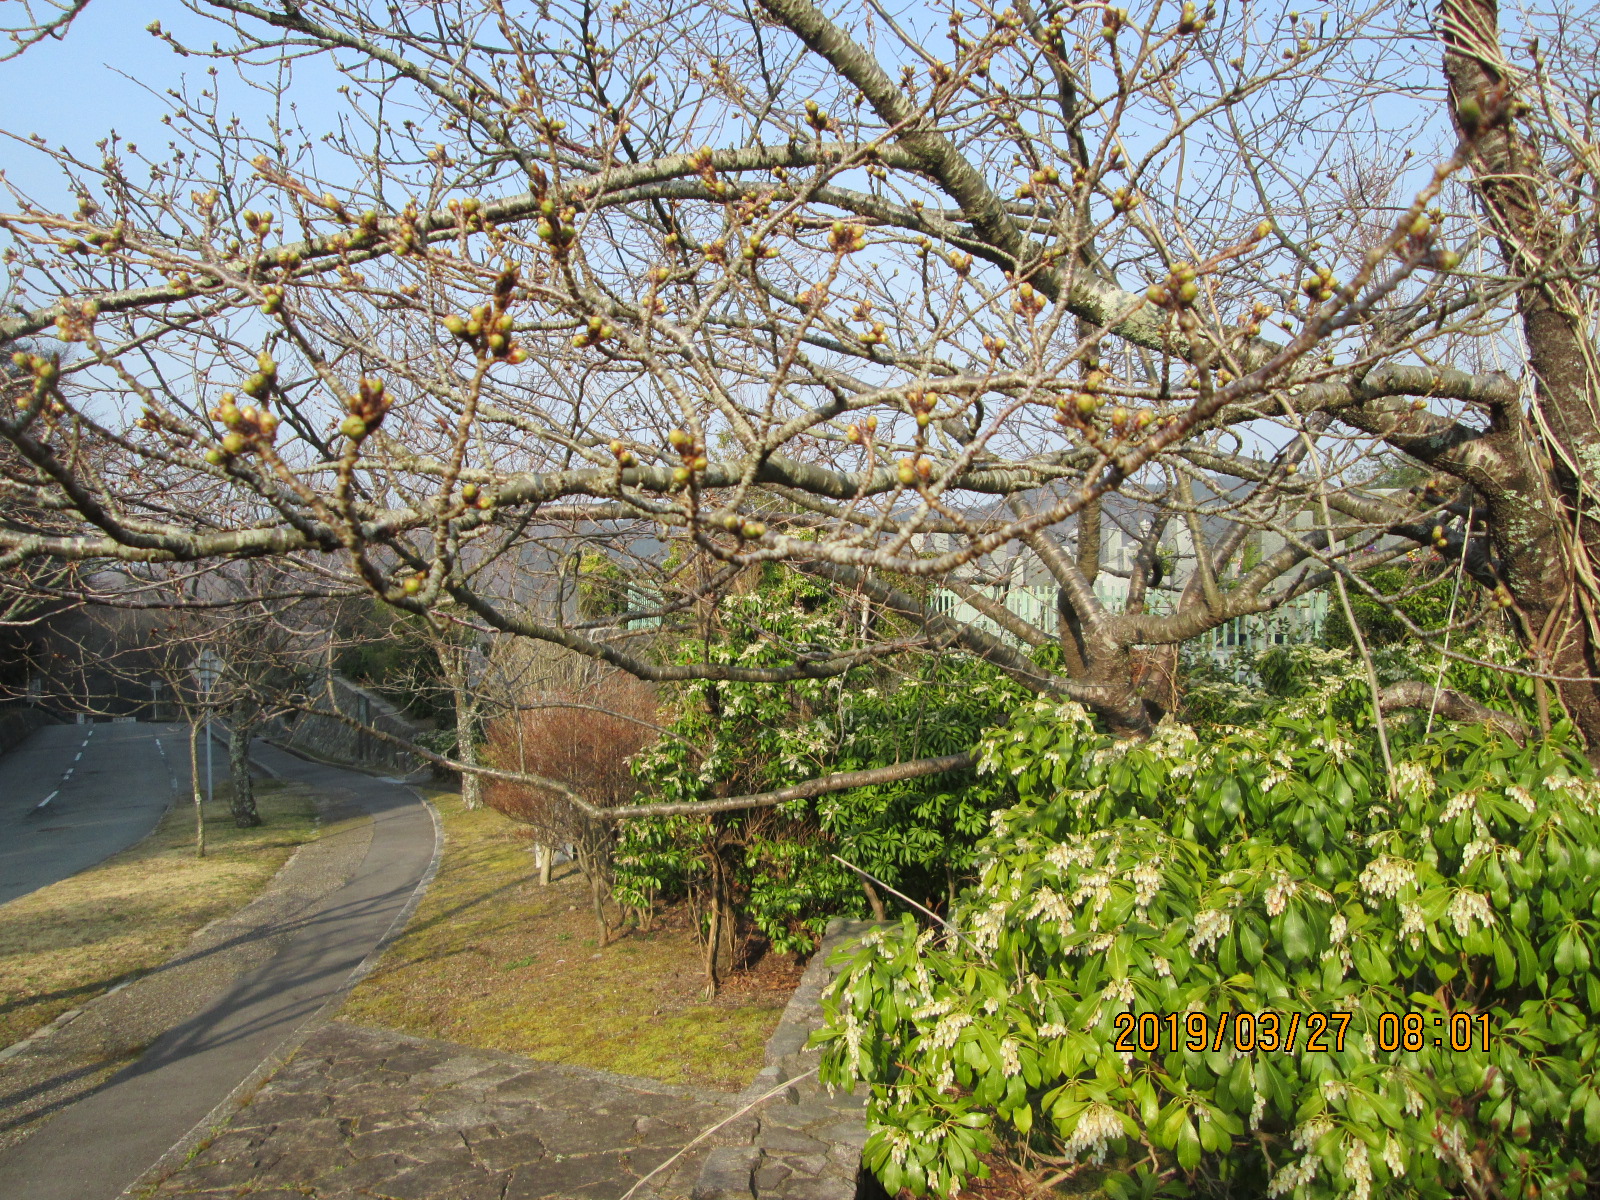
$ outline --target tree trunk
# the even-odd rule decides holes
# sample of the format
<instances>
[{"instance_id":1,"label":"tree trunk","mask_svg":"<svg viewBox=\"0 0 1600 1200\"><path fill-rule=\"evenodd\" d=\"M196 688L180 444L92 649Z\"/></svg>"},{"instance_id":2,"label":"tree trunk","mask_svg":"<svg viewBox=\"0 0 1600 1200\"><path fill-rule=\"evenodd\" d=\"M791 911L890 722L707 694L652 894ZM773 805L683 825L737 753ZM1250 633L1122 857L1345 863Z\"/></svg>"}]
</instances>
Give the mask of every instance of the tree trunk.
<instances>
[{"instance_id":1,"label":"tree trunk","mask_svg":"<svg viewBox=\"0 0 1600 1200\"><path fill-rule=\"evenodd\" d=\"M861 883L874 920L881 922L888 920L884 903L869 879L862 878Z\"/></svg>"},{"instance_id":2,"label":"tree trunk","mask_svg":"<svg viewBox=\"0 0 1600 1200\"><path fill-rule=\"evenodd\" d=\"M458 756L460 762L469 767L478 765L476 738L476 699L466 685L463 672L458 673L453 687L457 728ZM470 810L480 807L482 802L482 778L474 772L463 771L461 783L461 793L464 807Z\"/></svg>"},{"instance_id":3,"label":"tree trunk","mask_svg":"<svg viewBox=\"0 0 1600 1200\"><path fill-rule=\"evenodd\" d=\"M597 928L597 934L600 948L604 948L609 944L610 926L604 909L605 887L599 872L595 871L589 878L592 906Z\"/></svg>"},{"instance_id":4,"label":"tree trunk","mask_svg":"<svg viewBox=\"0 0 1600 1200\"><path fill-rule=\"evenodd\" d=\"M553 847L547 844L538 844L536 848L536 859L538 874L538 879L540 886L549 886L551 878L551 870L553 855Z\"/></svg>"},{"instance_id":5,"label":"tree trunk","mask_svg":"<svg viewBox=\"0 0 1600 1200\"><path fill-rule=\"evenodd\" d=\"M206 853L205 821L203 807L203 796L199 780L197 743L200 725L191 720L189 727L189 737L188 741L192 796L196 823L196 857L204 857Z\"/></svg>"},{"instance_id":6,"label":"tree trunk","mask_svg":"<svg viewBox=\"0 0 1600 1200\"><path fill-rule=\"evenodd\" d=\"M1512 77L1500 47L1496 0L1443 0L1439 23L1446 50L1444 65L1454 119L1462 134L1475 137L1474 185L1496 233L1501 254L1513 274L1539 279L1518 291L1518 308L1533 386L1532 410L1497 411L1492 432L1506 470L1486 481L1471 479L1488 501L1492 543L1515 608L1519 630L1537 662L1552 674L1579 679L1558 684L1562 700L1588 743L1590 758L1600 760L1600 663L1595 615L1600 601L1594 566L1600 559L1600 522L1591 514L1600 467L1600 382L1596 373L1597 356L1572 279L1581 266L1581 238L1563 227L1562 206L1538 181L1546 176L1538 153L1517 129L1506 91Z\"/></svg>"},{"instance_id":7,"label":"tree trunk","mask_svg":"<svg viewBox=\"0 0 1600 1200\"><path fill-rule=\"evenodd\" d=\"M708 997L715 998L719 992L720 982L718 964L721 942L723 908L720 899L720 868L713 862L710 891L709 926L705 949L705 968Z\"/></svg>"},{"instance_id":8,"label":"tree trunk","mask_svg":"<svg viewBox=\"0 0 1600 1200\"><path fill-rule=\"evenodd\" d=\"M232 715L229 748L229 766L232 789L231 810L235 825L240 829L256 827L262 823L255 800L249 762L249 748L256 723L249 718L243 705L235 705Z\"/></svg>"}]
</instances>

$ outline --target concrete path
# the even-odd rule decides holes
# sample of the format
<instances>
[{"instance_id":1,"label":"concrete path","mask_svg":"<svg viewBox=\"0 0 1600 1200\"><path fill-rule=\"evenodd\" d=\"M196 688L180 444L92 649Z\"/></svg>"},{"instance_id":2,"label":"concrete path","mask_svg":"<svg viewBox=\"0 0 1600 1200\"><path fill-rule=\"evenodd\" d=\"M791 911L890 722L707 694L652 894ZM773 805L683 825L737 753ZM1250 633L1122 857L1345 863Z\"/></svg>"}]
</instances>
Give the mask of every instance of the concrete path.
<instances>
[{"instance_id":1,"label":"concrete path","mask_svg":"<svg viewBox=\"0 0 1600 1200\"><path fill-rule=\"evenodd\" d=\"M406 914L435 856L435 831L429 812L410 790L396 783L298 759L272 747L260 746L256 758L287 780L304 783L335 799L335 831L297 854L270 892L164 969L94 1004L53 1038L8 1063L0 1080L0 1113L22 1112L22 1118L4 1122L31 1130L24 1140L0 1152L0 1196L36 1200L113 1200L205 1122L227 1120L229 1097L293 1050L309 1025ZM154 1037L131 1063L100 1083L92 1061L98 1048Z\"/></svg>"},{"instance_id":2,"label":"concrete path","mask_svg":"<svg viewBox=\"0 0 1600 1200\"><path fill-rule=\"evenodd\" d=\"M34 732L24 742L0 758L0 904L79 872L141 839L153 829L174 794L176 778L187 779L186 745L181 726L102 723L48 726Z\"/></svg>"}]
</instances>

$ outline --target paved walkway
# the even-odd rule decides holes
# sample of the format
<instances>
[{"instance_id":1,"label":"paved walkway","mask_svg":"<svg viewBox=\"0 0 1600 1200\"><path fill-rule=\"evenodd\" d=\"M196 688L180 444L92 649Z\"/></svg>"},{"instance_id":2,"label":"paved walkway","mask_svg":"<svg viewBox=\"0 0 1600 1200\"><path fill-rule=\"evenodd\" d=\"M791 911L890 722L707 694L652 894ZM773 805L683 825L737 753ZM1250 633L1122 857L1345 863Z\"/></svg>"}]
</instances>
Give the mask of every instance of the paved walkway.
<instances>
[{"instance_id":1,"label":"paved walkway","mask_svg":"<svg viewBox=\"0 0 1600 1200\"><path fill-rule=\"evenodd\" d=\"M320 1029L214 1140L154 1190L154 1197L214 1200L248 1195L253 1200L347 1200L380 1196L389 1200L618 1200L642 1177L662 1164L700 1132L734 1112L732 1097L423 1039L385 1030L335 1023ZM690 1153L651 1181L636 1197L680 1198L691 1192L702 1156ZM751 1117L722 1129L715 1142L749 1142L756 1126Z\"/></svg>"},{"instance_id":2,"label":"paved walkway","mask_svg":"<svg viewBox=\"0 0 1600 1200\"><path fill-rule=\"evenodd\" d=\"M699 1091L343 1023L324 1027L190 1160L139 1196L162 1200L620 1200L640 1183L633 1200L857 1200L860 1153L867 1137L861 1098L827 1094L813 1078L818 1052L803 1045L821 1018L820 994L832 976L827 951L871 926L839 921L803 979L768 1046L768 1064L742 1094ZM676 1159L704 1132L715 1131Z\"/></svg>"},{"instance_id":3,"label":"paved walkway","mask_svg":"<svg viewBox=\"0 0 1600 1200\"><path fill-rule=\"evenodd\" d=\"M325 835L296 854L263 896L236 916L203 932L173 963L90 1005L75 1019L0 1065L0 1196L45 1200L111 1200L153 1166L233 1093L292 1051L306 1027L403 916L434 856L435 834L429 813L410 790L393 782L308 762L262 745L257 759L288 780L307 784L327 799Z\"/></svg>"}]
</instances>

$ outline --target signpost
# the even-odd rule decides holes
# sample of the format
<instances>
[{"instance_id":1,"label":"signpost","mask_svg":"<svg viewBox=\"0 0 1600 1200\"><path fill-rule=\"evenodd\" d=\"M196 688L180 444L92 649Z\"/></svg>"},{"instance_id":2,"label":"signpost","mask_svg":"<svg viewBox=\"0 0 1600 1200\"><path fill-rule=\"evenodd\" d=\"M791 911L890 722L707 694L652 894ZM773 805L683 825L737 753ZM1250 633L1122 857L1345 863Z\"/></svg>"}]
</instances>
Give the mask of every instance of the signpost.
<instances>
[{"instance_id":1,"label":"signpost","mask_svg":"<svg viewBox=\"0 0 1600 1200\"><path fill-rule=\"evenodd\" d=\"M201 650L195 661L193 672L196 683L206 706L205 730L206 734L206 795L208 805L213 801L213 749L211 731L211 716L210 699L214 688L222 673L223 667L221 656L214 650L208 647Z\"/></svg>"}]
</instances>

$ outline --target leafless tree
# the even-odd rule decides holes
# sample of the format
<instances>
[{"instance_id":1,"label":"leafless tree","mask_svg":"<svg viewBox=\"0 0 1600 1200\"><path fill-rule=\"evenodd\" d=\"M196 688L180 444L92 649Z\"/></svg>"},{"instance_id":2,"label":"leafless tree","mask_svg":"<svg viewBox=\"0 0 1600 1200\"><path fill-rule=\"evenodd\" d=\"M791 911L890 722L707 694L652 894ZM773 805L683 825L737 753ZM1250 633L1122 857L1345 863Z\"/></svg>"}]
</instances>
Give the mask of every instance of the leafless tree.
<instances>
[{"instance_id":1,"label":"leafless tree","mask_svg":"<svg viewBox=\"0 0 1600 1200\"><path fill-rule=\"evenodd\" d=\"M60 562L187 563L265 556L419 614L448 606L485 633L550 642L653 681L816 678L923 645L963 647L1039 692L1081 700L1116 733L1142 735L1153 715L1134 682L1136 648L1171 646L1326 587L1363 588L1362 571L1411 547L1434 548L1510 613L1534 667L1600 749L1593 493L1597 457L1595 27L1556 7L1522 14L1525 43L1508 51L1490 0L1444 0L1434 19L1397 4L1338 3L1316 19L1246 7L964 4L897 15L879 6L561 3L193 0L186 8L213 23L204 40L151 25L176 53L253 82L272 107L235 122L208 85L176 89L162 152L112 137L94 159L48 149L82 195L75 213L11 197L7 341L55 332L82 349L71 363L18 351L34 385L0 425L18 460L4 471L4 498L64 515L70 530L0 529L0 566ZM848 649L791 646L782 665L662 660L646 628L703 629L720 595L761 563L812 574L900 623L861 622ZM1059 622L1027 623L979 587L1016 544L1036 555L1059 589ZM620 605L586 616L563 590L564 564L599 538L630 566ZM1102 532L1125 508L1147 515L1123 603L1096 594ZM288 106L290 80L313 57L343 74L336 125L320 129ZM1185 588L1165 609L1150 602L1153 564L1174 536L1190 549ZM941 583L1013 636L1003 640L928 605L926 583ZM1407 493L1370 486L1381 455L1422 463L1433 480ZM1065 670L1043 669L1018 644L1060 644ZM1258 531L1277 533L1270 554L1244 557ZM890 768L911 774L952 766L932 759Z\"/></svg>"}]
</instances>

